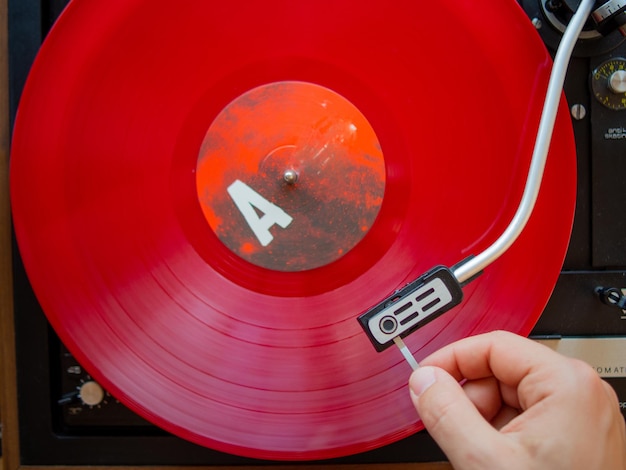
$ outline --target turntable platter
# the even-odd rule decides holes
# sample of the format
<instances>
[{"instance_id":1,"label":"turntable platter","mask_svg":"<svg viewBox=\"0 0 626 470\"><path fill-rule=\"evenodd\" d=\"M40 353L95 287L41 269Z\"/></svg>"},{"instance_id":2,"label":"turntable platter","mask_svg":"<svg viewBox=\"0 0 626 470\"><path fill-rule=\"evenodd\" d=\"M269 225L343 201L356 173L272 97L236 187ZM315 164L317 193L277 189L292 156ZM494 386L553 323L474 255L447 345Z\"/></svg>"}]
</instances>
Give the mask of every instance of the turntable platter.
<instances>
[{"instance_id":1,"label":"turntable platter","mask_svg":"<svg viewBox=\"0 0 626 470\"><path fill-rule=\"evenodd\" d=\"M269 0L264 2L189 0L176 5L162 0L112 0L105 2L72 1L45 41L24 90L13 135L10 178L15 234L30 281L48 319L62 340L95 379L131 409L179 437L220 451L264 459L311 460L353 454L389 444L422 429L406 391L409 367L396 349L376 353L356 321L357 315L436 264L450 265L487 247L506 228L521 198L550 69L550 57L517 2L390 2ZM405 339L417 360L451 341L488 330L504 329L528 335L551 294L567 248L575 201L575 151L567 107L562 103L537 205L525 231L510 250L466 288L464 303Z\"/></svg>"}]
</instances>

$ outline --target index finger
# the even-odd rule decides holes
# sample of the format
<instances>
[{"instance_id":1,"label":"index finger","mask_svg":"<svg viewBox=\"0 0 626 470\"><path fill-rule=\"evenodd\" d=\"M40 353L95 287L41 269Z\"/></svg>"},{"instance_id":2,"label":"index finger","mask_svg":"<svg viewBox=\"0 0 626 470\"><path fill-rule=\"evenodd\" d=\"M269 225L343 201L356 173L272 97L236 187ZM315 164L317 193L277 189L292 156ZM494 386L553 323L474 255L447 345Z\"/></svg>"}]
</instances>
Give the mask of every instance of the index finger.
<instances>
[{"instance_id":1,"label":"index finger","mask_svg":"<svg viewBox=\"0 0 626 470\"><path fill-rule=\"evenodd\" d=\"M464 379L473 380L494 377L501 382L515 389L524 378L534 371L544 370L547 375L556 374L563 369L562 365L567 359L549 348L526 338L506 331L496 331L462 339L444 347L421 361L420 364L437 366L446 370L459 381Z\"/></svg>"}]
</instances>

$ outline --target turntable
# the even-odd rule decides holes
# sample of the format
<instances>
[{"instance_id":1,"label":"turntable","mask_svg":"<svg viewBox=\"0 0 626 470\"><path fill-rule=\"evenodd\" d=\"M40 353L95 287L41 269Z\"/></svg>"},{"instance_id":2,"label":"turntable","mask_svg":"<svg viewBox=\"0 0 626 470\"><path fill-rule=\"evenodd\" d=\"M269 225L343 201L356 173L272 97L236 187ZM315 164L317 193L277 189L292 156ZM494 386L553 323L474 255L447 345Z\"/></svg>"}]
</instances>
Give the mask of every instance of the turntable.
<instances>
[{"instance_id":1,"label":"turntable","mask_svg":"<svg viewBox=\"0 0 626 470\"><path fill-rule=\"evenodd\" d=\"M580 1L436 2L437 21L415 2L230 2L113 0L104 5L79 0L74 2L9 4L12 134L9 184L15 241L12 249L15 316L3 324L15 329L16 388L8 391L5 403L17 402L20 437L4 446L25 465L221 465L395 463L429 462L445 459L415 415L406 388L410 363L459 338L499 328L531 336L563 352L587 360L623 394L624 365L619 356L626 330L626 223L623 219L626 88L625 6L616 1L596 2L569 59L563 98L559 85L542 163L537 158L556 51ZM525 215L519 216L534 183L536 192ZM499 243L514 225L516 233L502 248ZM40 23L48 36L41 46Z\"/></svg>"}]
</instances>

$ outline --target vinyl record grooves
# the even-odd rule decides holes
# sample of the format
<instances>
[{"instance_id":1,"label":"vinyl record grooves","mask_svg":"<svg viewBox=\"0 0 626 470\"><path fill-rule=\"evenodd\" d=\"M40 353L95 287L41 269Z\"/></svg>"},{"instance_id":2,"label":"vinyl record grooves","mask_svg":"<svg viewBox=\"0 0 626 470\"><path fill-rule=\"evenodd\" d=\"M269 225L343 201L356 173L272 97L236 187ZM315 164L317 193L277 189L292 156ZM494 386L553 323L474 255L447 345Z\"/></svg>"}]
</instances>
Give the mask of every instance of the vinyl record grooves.
<instances>
[{"instance_id":1,"label":"vinyl record grooves","mask_svg":"<svg viewBox=\"0 0 626 470\"><path fill-rule=\"evenodd\" d=\"M362 452L394 442L421 429L405 388L410 368L395 348L377 354L355 319L360 313L436 264L451 265L489 246L509 223L522 194L550 68L549 56L516 2L361 2L356 0L291 2L274 0L262 2L189 0L176 5L162 0L112 0L106 3L73 1L44 43L24 90L13 137L10 183L16 236L29 278L50 323L75 356L104 387L136 412L174 434L215 450L263 459L296 460L322 459ZM418 359L456 339L497 328L528 334L552 292L567 246L575 201L575 155L566 106L562 104L539 198L526 230L510 250L465 289L464 303L405 339ZM235 106L236 118L220 119ZM293 104L292 119L280 114Z\"/></svg>"}]
</instances>

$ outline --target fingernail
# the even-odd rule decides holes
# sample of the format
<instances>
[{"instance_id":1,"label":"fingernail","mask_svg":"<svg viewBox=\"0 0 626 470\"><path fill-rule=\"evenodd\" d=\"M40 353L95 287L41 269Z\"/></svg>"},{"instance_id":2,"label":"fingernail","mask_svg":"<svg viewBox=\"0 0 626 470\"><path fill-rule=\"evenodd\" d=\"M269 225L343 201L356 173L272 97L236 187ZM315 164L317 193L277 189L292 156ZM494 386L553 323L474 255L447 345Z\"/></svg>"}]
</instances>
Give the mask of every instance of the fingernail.
<instances>
[{"instance_id":1,"label":"fingernail","mask_svg":"<svg viewBox=\"0 0 626 470\"><path fill-rule=\"evenodd\" d=\"M435 375L435 370L431 367L425 366L419 368L413 372L410 378L409 385L411 393L418 397L422 395L428 388L434 384L436 380Z\"/></svg>"}]
</instances>

